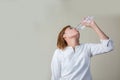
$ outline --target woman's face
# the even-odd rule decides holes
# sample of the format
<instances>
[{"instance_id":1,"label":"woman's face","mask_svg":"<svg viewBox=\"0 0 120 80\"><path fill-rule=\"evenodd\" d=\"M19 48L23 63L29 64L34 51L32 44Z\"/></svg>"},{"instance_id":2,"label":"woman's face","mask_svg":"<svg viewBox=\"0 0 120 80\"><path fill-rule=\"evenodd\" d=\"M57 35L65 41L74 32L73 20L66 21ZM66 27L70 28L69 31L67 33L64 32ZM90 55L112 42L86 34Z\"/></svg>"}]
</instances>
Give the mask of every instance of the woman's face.
<instances>
[{"instance_id":1,"label":"woman's face","mask_svg":"<svg viewBox=\"0 0 120 80\"><path fill-rule=\"evenodd\" d=\"M63 37L71 38L75 37L73 38L79 38L80 35L79 30L78 32L75 28L71 27L68 27L65 31L65 35L64 33Z\"/></svg>"}]
</instances>

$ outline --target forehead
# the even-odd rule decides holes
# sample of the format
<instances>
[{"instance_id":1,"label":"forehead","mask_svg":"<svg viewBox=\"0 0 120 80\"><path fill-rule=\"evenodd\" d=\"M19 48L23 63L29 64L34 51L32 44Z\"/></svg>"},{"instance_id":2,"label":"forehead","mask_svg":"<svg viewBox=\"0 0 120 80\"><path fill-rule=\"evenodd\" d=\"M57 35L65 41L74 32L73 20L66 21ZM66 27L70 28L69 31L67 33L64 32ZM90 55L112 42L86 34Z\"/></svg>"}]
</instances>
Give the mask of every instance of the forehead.
<instances>
[{"instance_id":1,"label":"forehead","mask_svg":"<svg viewBox=\"0 0 120 80\"><path fill-rule=\"evenodd\" d=\"M73 27L69 27L67 28L66 28L65 32L69 31L71 28L73 28Z\"/></svg>"}]
</instances>

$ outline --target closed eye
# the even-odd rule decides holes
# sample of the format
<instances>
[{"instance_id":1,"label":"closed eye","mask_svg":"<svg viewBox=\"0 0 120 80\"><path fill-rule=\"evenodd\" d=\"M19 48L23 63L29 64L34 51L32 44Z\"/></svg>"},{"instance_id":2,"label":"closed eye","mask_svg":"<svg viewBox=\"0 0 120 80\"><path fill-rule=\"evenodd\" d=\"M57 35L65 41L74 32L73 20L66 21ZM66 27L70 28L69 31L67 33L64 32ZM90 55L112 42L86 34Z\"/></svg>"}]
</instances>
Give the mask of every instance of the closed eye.
<instances>
[{"instance_id":1,"label":"closed eye","mask_svg":"<svg viewBox=\"0 0 120 80\"><path fill-rule=\"evenodd\" d=\"M70 29L73 29L73 27L70 27Z\"/></svg>"}]
</instances>

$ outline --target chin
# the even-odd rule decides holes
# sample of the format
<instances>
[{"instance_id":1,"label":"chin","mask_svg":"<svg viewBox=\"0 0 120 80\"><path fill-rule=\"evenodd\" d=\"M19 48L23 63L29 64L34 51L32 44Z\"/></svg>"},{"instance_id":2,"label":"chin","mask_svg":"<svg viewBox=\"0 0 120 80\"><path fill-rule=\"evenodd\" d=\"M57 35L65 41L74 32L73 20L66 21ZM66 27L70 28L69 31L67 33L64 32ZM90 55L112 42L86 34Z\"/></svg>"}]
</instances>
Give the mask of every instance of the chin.
<instances>
[{"instance_id":1,"label":"chin","mask_svg":"<svg viewBox=\"0 0 120 80\"><path fill-rule=\"evenodd\" d=\"M77 34L70 37L78 39L77 38L79 39L80 36L81 35Z\"/></svg>"}]
</instances>

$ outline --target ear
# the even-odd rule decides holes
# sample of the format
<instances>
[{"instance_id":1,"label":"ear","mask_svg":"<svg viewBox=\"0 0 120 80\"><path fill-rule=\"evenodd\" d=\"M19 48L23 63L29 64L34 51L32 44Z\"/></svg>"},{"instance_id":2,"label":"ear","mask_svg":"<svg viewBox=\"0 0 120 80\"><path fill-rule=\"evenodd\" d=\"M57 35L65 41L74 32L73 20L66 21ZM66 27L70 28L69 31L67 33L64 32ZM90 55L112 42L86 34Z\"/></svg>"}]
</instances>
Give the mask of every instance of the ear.
<instances>
[{"instance_id":1,"label":"ear","mask_svg":"<svg viewBox=\"0 0 120 80\"><path fill-rule=\"evenodd\" d=\"M66 34L64 34L63 37L64 39L66 36Z\"/></svg>"}]
</instances>

